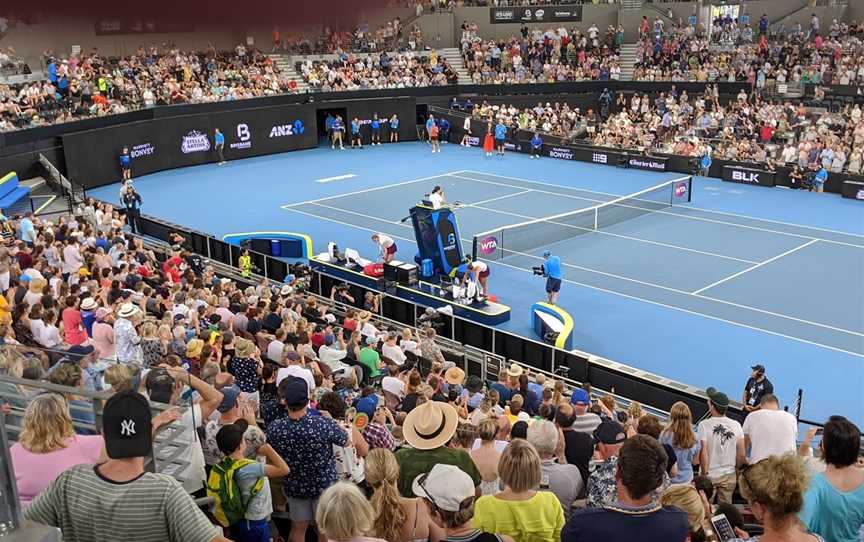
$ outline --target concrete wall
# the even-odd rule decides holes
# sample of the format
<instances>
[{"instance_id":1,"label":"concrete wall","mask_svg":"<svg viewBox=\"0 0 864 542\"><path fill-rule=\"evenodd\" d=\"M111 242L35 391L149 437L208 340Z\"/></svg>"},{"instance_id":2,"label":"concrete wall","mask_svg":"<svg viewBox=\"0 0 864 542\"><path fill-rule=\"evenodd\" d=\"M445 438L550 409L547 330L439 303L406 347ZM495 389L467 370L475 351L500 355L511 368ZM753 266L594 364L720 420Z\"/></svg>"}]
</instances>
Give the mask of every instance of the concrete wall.
<instances>
[{"instance_id":1,"label":"concrete wall","mask_svg":"<svg viewBox=\"0 0 864 542\"><path fill-rule=\"evenodd\" d=\"M454 22L454 13L428 13L423 15L413 23L418 25L422 31L425 45L436 48L445 48L458 46L459 27Z\"/></svg>"}]
</instances>

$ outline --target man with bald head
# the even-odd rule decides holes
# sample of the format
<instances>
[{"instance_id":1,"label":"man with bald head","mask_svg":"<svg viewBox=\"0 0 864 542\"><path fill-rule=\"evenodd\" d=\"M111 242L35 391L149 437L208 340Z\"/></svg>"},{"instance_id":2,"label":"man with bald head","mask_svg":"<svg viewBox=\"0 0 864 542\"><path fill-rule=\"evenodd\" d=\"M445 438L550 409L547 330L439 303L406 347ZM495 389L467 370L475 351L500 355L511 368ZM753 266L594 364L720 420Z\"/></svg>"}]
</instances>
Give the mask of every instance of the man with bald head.
<instances>
[{"instance_id":1,"label":"man with bald head","mask_svg":"<svg viewBox=\"0 0 864 542\"><path fill-rule=\"evenodd\" d=\"M589 474L589 463L594 453L594 441L590 434L573 429L573 423L576 417L576 412L573 405L565 403L559 406L555 415L555 423L563 432L565 443L565 456L568 463L574 465L579 468L583 480L587 481Z\"/></svg>"}]
</instances>

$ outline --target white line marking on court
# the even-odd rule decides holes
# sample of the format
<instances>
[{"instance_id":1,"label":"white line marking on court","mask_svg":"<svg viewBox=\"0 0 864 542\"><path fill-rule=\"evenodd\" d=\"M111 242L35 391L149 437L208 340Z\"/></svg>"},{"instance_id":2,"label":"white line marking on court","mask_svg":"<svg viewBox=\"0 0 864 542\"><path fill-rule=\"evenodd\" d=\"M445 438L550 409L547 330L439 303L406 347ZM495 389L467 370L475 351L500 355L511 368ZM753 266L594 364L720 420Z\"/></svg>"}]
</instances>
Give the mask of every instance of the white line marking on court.
<instances>
[{"instance_id":1,"label":"white line marking on court","mask_svg":"<svg viewBox=\"0 0 864 542\"><path fill-rule=\"evenodd\" d=\"M723 255L711 252L703 251L686 247L654 241L636 237L613 233L600 229L596 230L563 223L551 222L554 224L583 231L589 232L641 242L648 244L670 248L693 253L715 257L722 259L726 259L743 263L754 264L759 262L750 260ZM474 204L470 206L480 209L496 213L509 215L520 218L531 219L539 218L505 211L502 211Z\"/></svg>"},{"instance_id":2,"label":"white line marking on court","mask_svg":"<svg viewBox=\"0 0 864 542\"><path fill-rule=\"evenodd\" d=\"M346 174L318 179L314 182L323 184L336 181L348 179L358 177L354 174Z\"/></svg>"},{"instance_id":3,"label":"white line marking on court","mask_svg":"<svg viewBox=\"0 0 864 542\"><path fill-rule=\"evenodd\" d=\"M595 203L604 203L611 200L601 200L567 194L563 194L546 190L538 189L530 189L534 192L572 199L587 201ZM493 181L478 179L461 175L454 175L449 176L461 179L503 187L507 187L517 189L524 189L525 187Z\"/></svg>"},{"instance_id":4,"label":"white line marking on court","mask_svg":"<svg viewBox=\"0 0 864 542\"><path fill-rule=\"evenodd\" d=\"M709 319L795 341L850 355L855 357L864 358L863 354L789 335L757 327L680 307L674 306L651 300L564 278L563 281L572 284L634 300ZM291 207L283 207L284 209L319 219L362 230L373 232L377 230L338 220L317 215ZM530 270L500 262L489 262L490 264L509 268L528 273ZM391 237L416 244L416 240L391 234Z\"/></svg>"},{"instance_id":5,"label":"white line marking on court","mask_svg":"<svg viewBox=\"0 0 864 542\"><path fill-rule=\"evenodd\" d=\"M696 292L691 292L636 279L562 261L563 266L639 284L664 290L683 295L692 296L739 308L746 309L797 322L857 336L864 336L864 334L857 332L795 317L763 310L758 308L700 295ZM315 205L329 209L396 226L411 229L412 226L398 222L332 206L317 203ZM787 254L800 249L819 240L815 239L795 249L767 260L750 268L751 270L777 259ZM535 255L503 248L505 252L516 255L539 260L544 258ZM463 242L471 243L473 239L461 238ZM746 269L737 274L741 275Z\"/></svg>"},{"instance_id":6,"label":"white line marking on court","mask_svg":"<svg viewBox=\"0 0 864 542\"><path fill-rule=\"evenodd\" d=\"M833 233L864 238L864 235L836 230L755 217L728 212L707 209L695 206L674 205L676 208L697 210L703 212L742 218L751 220L798 227L803 229ZM622 195L599 191L544 182L471 170L462 170L467 173L485 175L564 189L574 190L583 192L618 197ZM703 220L758 230L782 235L786 235L809 239L813 239L814 237L773 230L703 218ZM863 246L828 239L818 238L823 241L860 248L864 248ZM694 217L680 213L665 213L672 214L686 218L698 219L701 217ZM564 194L557 194L577 199L583 199L594 201L589 198L585 198ZM709 190L719 190L712 187L705 187ZM480 179L472 179L482 181Z\"/></svg>"},{"instance_id":7,"label":"white line marking on court","mask_svg":"<svg viewBox=\"0 0 864 542\"><path fill-rule=\"evenodd\" d=\"M534 191L528 188L519 192L508 194L501 196L480 201L464 205L464 207L478 207L481 205L488 203L526 194Z\"/></svg>"},{"instance_id":8,"label":"white line marking on court","mask_svg":"<svg viewBox=\"0 0 864 542\"><path fill-rule=\"evenodd\" d=\"M451 172L405 181L383 186L373 187L357 191L339 194L322 198L289 204L283 205L280 208L289 209L301 205L314 203L365 193L382 190L443 177L463 172L465 170L460 170Z\"/></svg>"},{"instance_id":9,"label":"white line marking on court","mask_svg":"<svg viewBox=\"0 0 864 542\"><path fill-rule=\"evenodd\" d=\"M692 295L697 295L707 290L724 283L779 259L809 246L819 241L818 239L814 239L799 246L770 258L745 269L727 277L710 284L693 292Z\"/></svg>"}]
</instances>

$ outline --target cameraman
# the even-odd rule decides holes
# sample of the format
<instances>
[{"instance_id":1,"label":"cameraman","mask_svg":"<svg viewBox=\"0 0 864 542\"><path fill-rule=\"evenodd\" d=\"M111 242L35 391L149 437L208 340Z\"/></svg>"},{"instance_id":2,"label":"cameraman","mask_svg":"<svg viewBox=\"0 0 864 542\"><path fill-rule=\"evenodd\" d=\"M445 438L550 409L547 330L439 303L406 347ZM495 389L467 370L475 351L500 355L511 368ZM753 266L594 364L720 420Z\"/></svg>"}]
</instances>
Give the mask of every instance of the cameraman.
<instances>
[{"instance_id":1,"label":"cameraman","mask_svg":"<svg viewBox=\"0 0 864 542\"><path fill-rule=\"evenodd\" d=\"M561 262L559 256L553 256L549 250L543 252L543 257L545 261L542 267L543 271L543 276L547 277L546 288L548 303L556 306L562 282Z\"/></svg>"},{"instance_id":2,"label":"cameraman","mask_svg":"<svg viewBox=\"0 0 864 542\"><path fill-rule=\"evenodd\" d=\"M350 293L348 284L343 283L342 284L334 285L331 289L330 299L334 301L346 305L353 305L355 302L355 298Z\"/></svg>"}]
</instances>

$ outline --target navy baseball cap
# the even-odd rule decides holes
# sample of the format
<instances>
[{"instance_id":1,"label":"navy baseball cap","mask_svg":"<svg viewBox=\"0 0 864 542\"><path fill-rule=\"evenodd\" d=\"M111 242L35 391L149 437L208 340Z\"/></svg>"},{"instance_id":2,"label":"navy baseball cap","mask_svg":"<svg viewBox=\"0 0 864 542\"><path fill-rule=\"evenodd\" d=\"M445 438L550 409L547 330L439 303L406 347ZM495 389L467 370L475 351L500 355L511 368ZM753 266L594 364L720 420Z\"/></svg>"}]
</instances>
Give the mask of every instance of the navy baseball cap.
<instances>
[{"instance_id":1,"label":"navy baseball cap","mask_svg":"<svg viewBox=\"0 0 864 542\"><path fill-rule=\"evenodd\" d=\"M626 440L626 434L622 425L616 421L605 419L599 425L594 432L594 439L608 445L620 444Z\"/></svg>"},{"instance_id":2,"label":"navy baseball cap","mask_svg":"<svg viewBox=\"0 0 864 542\"><path fill-rule=\"evenodd\" d=\"M229 411L236 406L239 397L242 391L236 386L231 386L225 387L220 390L223 395L223 399L217 409L221 414Z\"/></svg>"},{"instance_id":3,"label":"navy baseball cap","mask_svg":"<svg viewBox=\"0 0 864 542\"><path fill-rule=\"evenodd\" d=\"M752 365L751 370L755 371L761 374L764 374L766 370L763 364L757 364L753 366Z\"/></svg>"},{"instance_id":4,"label":"navy baseball cap","mask_svg":"<svg viewBox=\"0 0 864 542\"><path fill-rule=\"evenodd\" d=\"M301 407L309 402L309 388L305 380L297 377L290 376L283 380L278 389L280 395L288 407Z\"/></svg>"},{"instance_id":5,"label":"navy baseball cap","mask_svg":"<svg viewBox=\"0 0 864 542\"><path fill-rule=\"evenodd\" d=\"M152 415L148 401L143 395L132 391L124 391L111 396L105 404L103 412L103 433L107 456L113 459L144 457L150 453L152 446Z\"/></svg>"}]
</instances>

